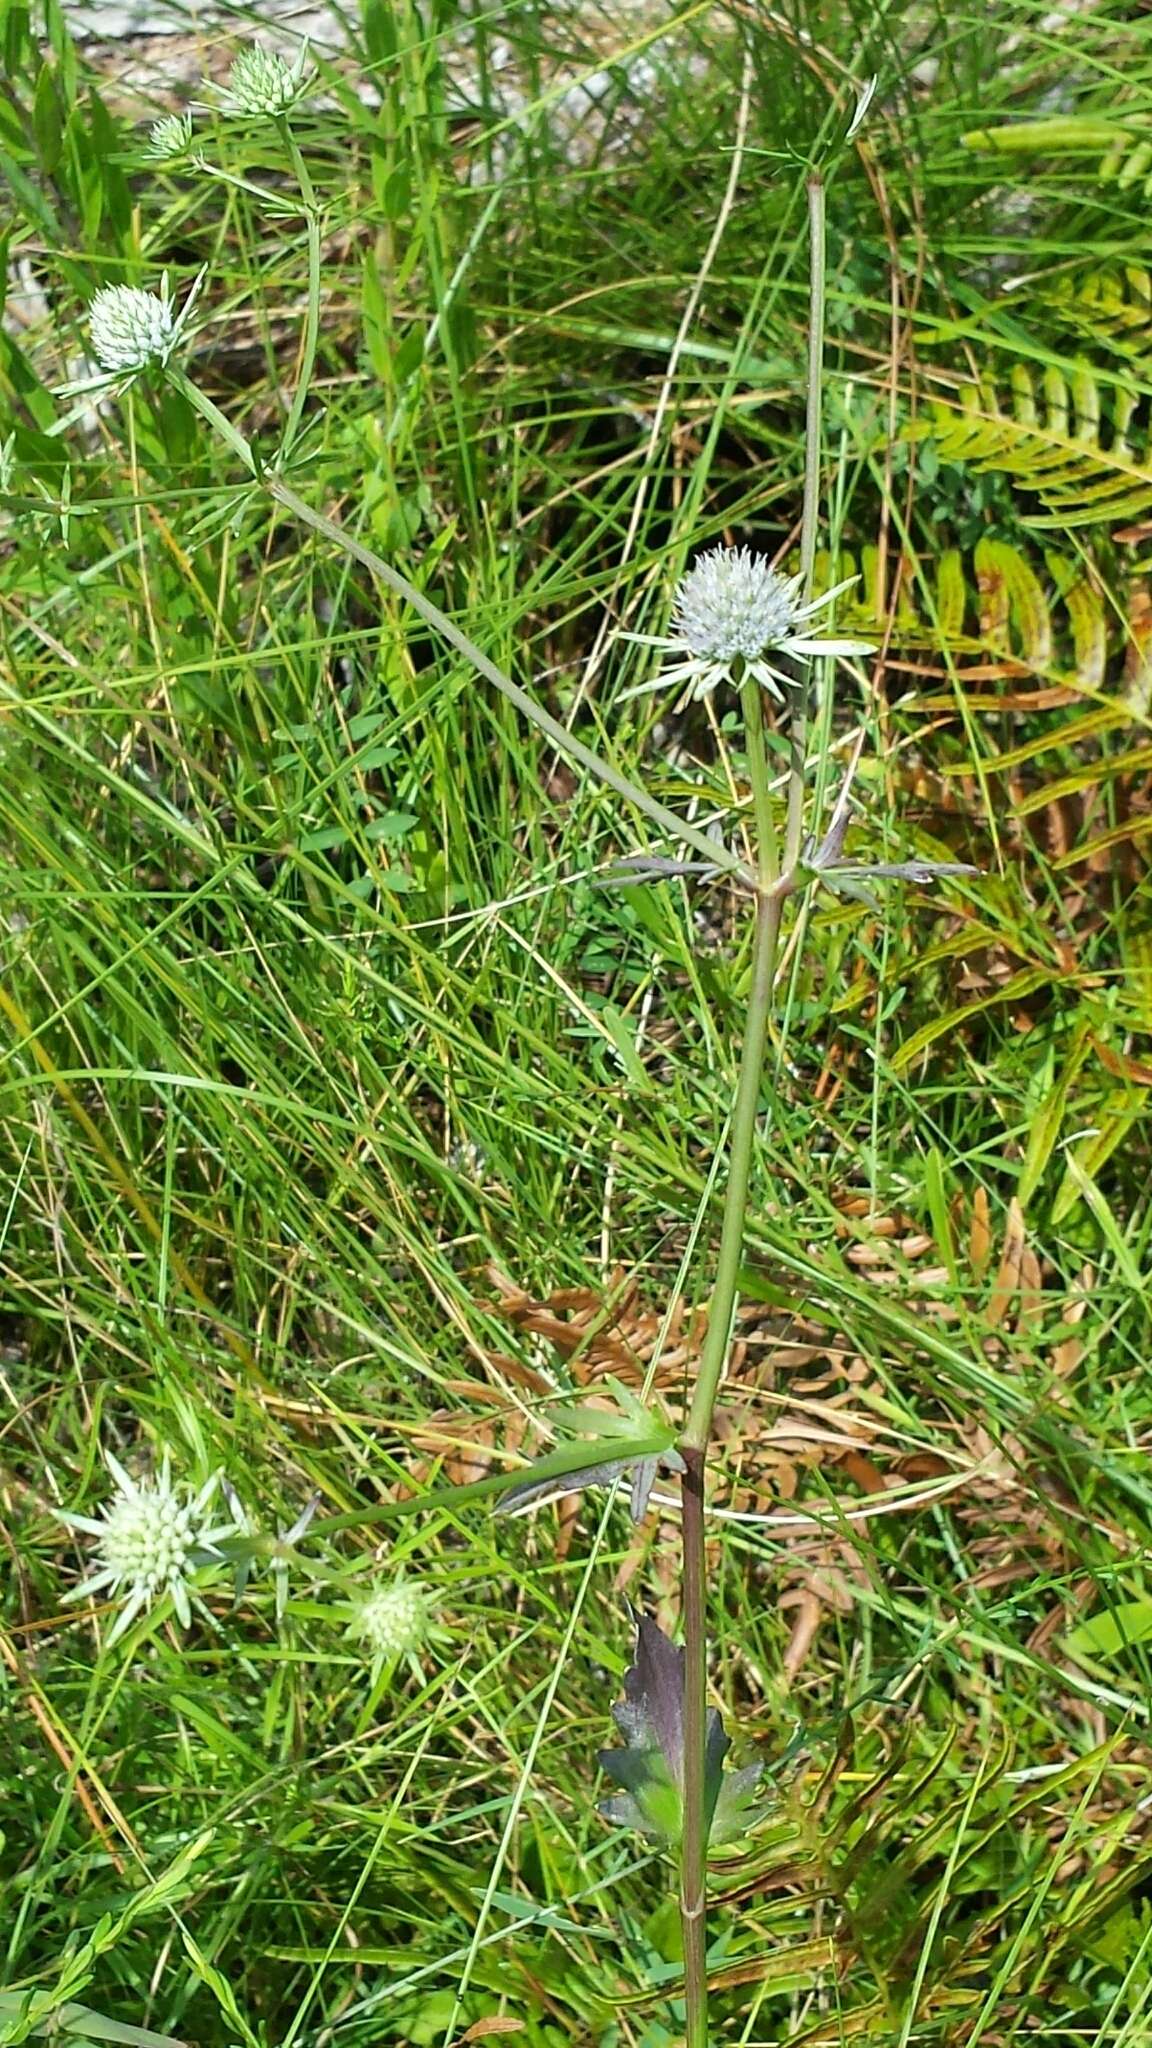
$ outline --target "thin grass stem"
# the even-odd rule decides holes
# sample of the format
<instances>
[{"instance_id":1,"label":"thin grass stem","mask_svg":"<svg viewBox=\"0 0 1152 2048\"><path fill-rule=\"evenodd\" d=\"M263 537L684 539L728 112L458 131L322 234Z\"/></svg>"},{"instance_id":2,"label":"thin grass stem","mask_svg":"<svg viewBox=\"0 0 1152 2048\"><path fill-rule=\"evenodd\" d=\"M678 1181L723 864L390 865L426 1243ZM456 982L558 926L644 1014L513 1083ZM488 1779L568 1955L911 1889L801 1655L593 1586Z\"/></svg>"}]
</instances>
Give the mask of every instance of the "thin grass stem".
<instances>
[{"instance_id":1,"label":"thin grass stem","mask_svg":"<svg viewBox=\"0 0 1152 2048\"><path fill-rule=\"evenodd\" d=\"M307 295L303 335L297 377L278 457L279 467L286 463L298 436L312 380L318 345L321 303L321 243L320 218L310 174L288 119L282 119L278 124L299 186L306 225L307 249Z\"/></svg>"}]
</instances>

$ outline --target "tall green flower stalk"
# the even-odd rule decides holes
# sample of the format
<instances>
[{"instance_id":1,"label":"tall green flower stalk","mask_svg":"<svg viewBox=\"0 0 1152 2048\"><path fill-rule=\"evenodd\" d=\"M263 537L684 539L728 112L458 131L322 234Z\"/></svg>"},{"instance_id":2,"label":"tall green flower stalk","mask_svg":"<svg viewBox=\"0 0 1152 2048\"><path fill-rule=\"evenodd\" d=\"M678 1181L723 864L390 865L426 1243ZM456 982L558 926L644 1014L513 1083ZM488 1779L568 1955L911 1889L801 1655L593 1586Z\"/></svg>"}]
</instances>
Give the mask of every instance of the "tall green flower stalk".
<instances>
[{"instance_id":1,"label":"tall green flower stalk","mask_svg":"<svg viewBox=\"0 0 1152 2048\"><path fill-rule=\"evenodd\" d=\"M720 1247L706 1334L687 1422L678 1446L682 1460L682 1602L685 1656L683 1830L681 1846L680 1901L684 1955L687 2048L705 2048L709 2038L707 1963L707 1584L705 1542L705 1485L715 1409L730 1351L745 1241L748 1203L783 902L801 880L798 870L802 839L809 686L803 661L791 690L791 735L787 832L781 868L771 801L760 682L746 675L740 690L757 841L751 978L732 1121ZM814 170L808 180L810 282L807 369L805 472L801 543L802 596L809 600L819 521L825 297L825 187L822 175Z\"/></svg>"}]
</instances>

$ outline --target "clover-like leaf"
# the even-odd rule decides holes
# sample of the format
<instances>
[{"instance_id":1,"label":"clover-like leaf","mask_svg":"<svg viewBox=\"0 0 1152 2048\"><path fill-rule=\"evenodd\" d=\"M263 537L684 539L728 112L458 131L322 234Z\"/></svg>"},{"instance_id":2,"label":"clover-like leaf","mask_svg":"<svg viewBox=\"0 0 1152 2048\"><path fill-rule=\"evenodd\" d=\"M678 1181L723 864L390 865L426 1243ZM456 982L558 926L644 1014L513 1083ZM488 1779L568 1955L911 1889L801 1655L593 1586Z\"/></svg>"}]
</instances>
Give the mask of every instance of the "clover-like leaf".
<instances>
[{"instance_id":1,"label":"clover-like leaf","mask_svg":"<svg viewBox=\"0 0 1152 2048\"><path fill-rule=\"evenodd\" d=\"M649 1617L639 1619L634 1662L625 1675L624 1698L613 1706L613 1716L627 1746L600 1752L599 1762L621 1790L600 1805L604 1817L670 1846L679 1843L683 1830L684 1756L684 1654ZM763 1769L759 1761L728 1775L722 1769L730 1744L718 1711L710 1709L706 1720L704 1784L706 1839L726 1841L744 1832L756 1817L751 1795Z\"/></svg>"}]
</instances>

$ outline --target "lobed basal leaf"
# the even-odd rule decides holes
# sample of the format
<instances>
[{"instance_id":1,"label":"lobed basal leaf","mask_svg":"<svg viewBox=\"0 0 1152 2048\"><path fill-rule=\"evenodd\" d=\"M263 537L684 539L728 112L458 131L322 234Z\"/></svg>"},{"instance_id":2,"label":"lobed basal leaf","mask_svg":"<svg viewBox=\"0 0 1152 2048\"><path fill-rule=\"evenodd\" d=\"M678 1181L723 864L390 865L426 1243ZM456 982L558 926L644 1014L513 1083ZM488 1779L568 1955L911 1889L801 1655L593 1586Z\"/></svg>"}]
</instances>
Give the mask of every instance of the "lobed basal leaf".
<instances>
[{"instance_id":1,"label":"lobed basal leaf","mask_svg":"<svg viewBox=\"0 0 1152 2048\"><path fill-rule=\"evenodd\" d=\"M604 1817L672 1847L679 1843L683 1830L684 1744L684 1654L649 1617L639 1619L634 1661L625 1676L624 1697L611 1711L627 1746L599 1752L600 1765L622 1790L600 1805ZM742 1835L759 1816L752 1797L763 1767L759 1761L727 1774L722 1767L731 1745L717 1710L710 1709L706 1725L705 1776L706 1837L711 1842L723 1842Z\"/></svg>"}]
</instances>

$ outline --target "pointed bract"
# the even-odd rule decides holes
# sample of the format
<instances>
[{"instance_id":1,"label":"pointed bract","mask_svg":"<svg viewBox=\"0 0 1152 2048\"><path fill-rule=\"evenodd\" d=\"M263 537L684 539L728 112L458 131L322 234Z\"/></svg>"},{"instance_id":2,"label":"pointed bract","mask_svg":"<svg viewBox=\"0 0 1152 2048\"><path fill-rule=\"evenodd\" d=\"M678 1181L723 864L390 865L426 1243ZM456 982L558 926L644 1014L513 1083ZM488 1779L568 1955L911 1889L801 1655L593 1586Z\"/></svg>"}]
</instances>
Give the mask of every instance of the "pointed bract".
<instances>
[{"instance_id":1,"label":"pointed bract","mask_svg":"<svg viewBox=\"0 0 1152 2048\"><path fill-rule=\"evenodd\" d=\"M583 1406L561 1411L556 1418L557 1430L586 1441L566 1443L532 1463L524 1473L512 1478L493 1512L513 1517L593 1485L609 1485L628 1475L632 1481L630 1499L633 1521L642 1519L658 1471L681 1472L684 1464L675 1448L672 1428L619 1383L609 1382L622 1412Z\"/></svg>"}]
</instances>

